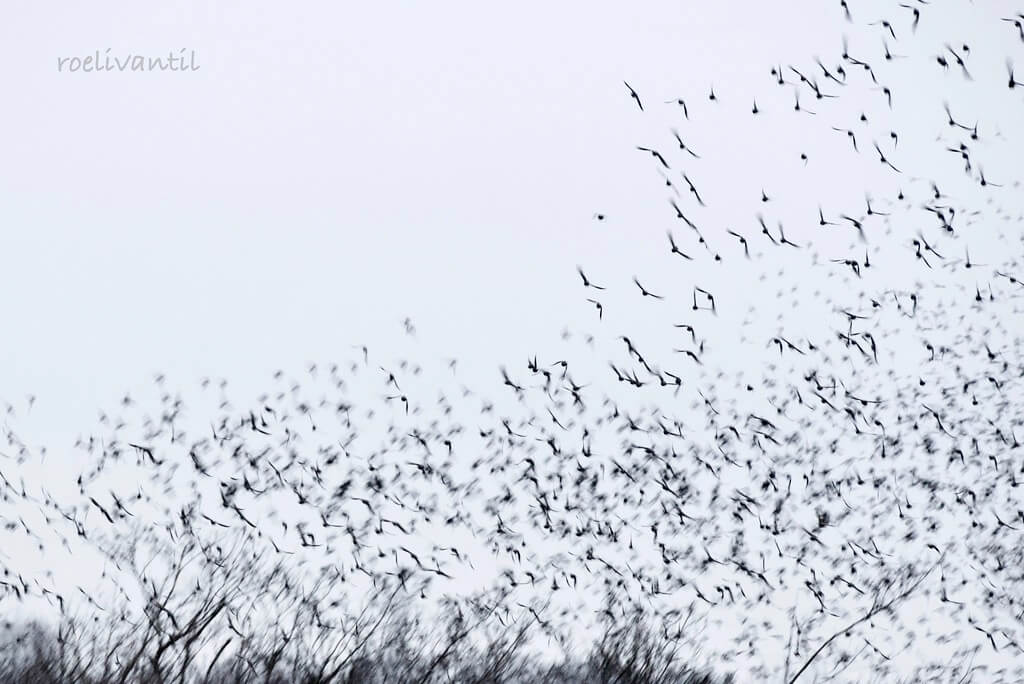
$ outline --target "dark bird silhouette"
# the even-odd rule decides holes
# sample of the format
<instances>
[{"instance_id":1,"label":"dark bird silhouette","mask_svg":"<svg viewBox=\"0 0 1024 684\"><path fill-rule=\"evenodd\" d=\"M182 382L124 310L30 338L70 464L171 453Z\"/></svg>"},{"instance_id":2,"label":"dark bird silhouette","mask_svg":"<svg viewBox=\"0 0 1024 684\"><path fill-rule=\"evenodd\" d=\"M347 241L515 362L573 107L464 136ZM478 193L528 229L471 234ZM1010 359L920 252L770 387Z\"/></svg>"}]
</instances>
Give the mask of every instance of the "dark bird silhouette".
<instances>
[{"instance_id":1,"label":"dark bird silhouette","mask_svg":"<svg viewBox=\"0 0 1024 684\"><path fill-rule=\"evenodd\" d=\"M577 271L585 287L587 287L599 290L604 290L605 288L597 285L591 282L584 272L581 267L577 266Z\"/></svg>"},{"instance_id":2,"label":"dark bird silhouette","mask_svg":"<svg viewBox=\"0 0 1024 684\"><path fill-rule=\"evenodd\" d=\"M643 106L640 98L636 91L626 82L624 80L624 83L628 90L631 98L635 101L641 111L643 111Z\"/></svg>"},{"instance_id":3,"label":"dark bird silhouette","mask_svg":"<svg viewBox=\"0 0 1024 684\"><path fill-rule=\"evenodd\" d=\"M677 255L681 256L686 259L692 261L692 257L682 252L675 243L674 238L670 230L667 234L670 245L670 252Z\"/></svg>"},{"instance_id":4,"label":"dark bird silhouette","mask_svg":"<svg viewBox=\"0 0 1024 684\"><path fill-rule=\"evenodd\" d=\"M637 146L638 150L647 152L657 159L666 169L670 168L667 162L663 156L658 151L654 149L641 146Z\"/></svg>"},{"instance_id":5,"label":"dark bird silhouette","mask_svg":"<svg viewBox=\"0 0 1024 684\"><path fill-rule=\"evenodd\" d=\"M642 296L647 297L651 297L659 300L664 299L664 297L653 293L644 288L645 287L641 284L636 276L634 276L633 279L634 284L638 287L641 292Z\"/></svg>"}]
</instances>

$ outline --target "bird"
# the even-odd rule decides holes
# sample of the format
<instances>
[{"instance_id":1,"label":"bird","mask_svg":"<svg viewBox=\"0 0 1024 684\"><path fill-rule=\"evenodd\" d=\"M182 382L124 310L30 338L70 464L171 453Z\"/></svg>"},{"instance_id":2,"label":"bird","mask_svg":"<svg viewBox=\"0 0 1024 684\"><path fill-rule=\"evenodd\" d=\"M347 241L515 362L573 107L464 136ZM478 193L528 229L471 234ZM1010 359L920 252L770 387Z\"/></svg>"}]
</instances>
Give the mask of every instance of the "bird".
<instances>
[{"instance_id":1,"label":"bird","mask_svg":"<svg viewBox=\"0 0 1024 684\"><path fill-rule=\"evenodd\" d=\"M684 119L689 119L689 116L687 106L685 100L681 98L676 98L676 99L665 101L666 104L674 104L682 108L684 115Z\"/></svg>"},{"instance_id":2,"label":"bird","mask_svg":"<svg viewBox=\"0 0 1024 684\"><path fill-rule=\"evenodd\" d=\"M692 157L696 159L700 159L700 156L696 153L684 143L676 129L672 129L672 133L676 140L680 149L688 153Z\"/></svg>"},{"instance_id":3,"label":"bird","mask_svg":"<svg viewBox=\"0 0 1024 684\"><path fill-rule=\"evenodd\" d=\"M597 285L591 282L584 272L580 266L577 266L577 272L581 279L583 283L584 287L591 288L598 290L603 290L606 289L602 286Z\"/></svg>"},{"instance_id":4,"label":"bird","mask_svg":"<svg viewBox=\"0 0 1024 684\"><path fill-rule=\"evenodd\" d=\"M894 171L901 174L901 171L890 162L885 156L876 142L873 143L873 144L879 156L879 160L882 164L886 165Z\"/></svg>"},{"instance_id":5,"label":"bird","mask_svg":"<svg viewBox=\"0 0 1024 684\"><path fill-rule=\"evenodd\" d=\"M671 231L667 231L667 236L669 241L671 253L681 256L687 260L693 261L692 257L682 252L678 247L675 242Z\"/></svg>"},{"instance_id":6,"label":"bird","mask_svg":"<svg viewBox=\"0 0 1024 684\"><path fill-rule=\"evenodd\" d=\"M667 162L663 156L657 150L650 148L642 146L637 146L637 149L643 151L647 152L657 159L664 168L668 169L670 168Z\"/></svg>"},{"instance_id":7,"label":"bird","mask_svg":"<svg viewBox=\"0 0 1024 684\"><path fill-rule=\"evenodd\" d=\"M730 229L727 229L727 233L737 238L742 245L744 250L744 254L749 260L750 256L748 245L746 238Z\"/></svg>"},{"instance_id":8,"label":"bird","mask_svg":"<svg viewBox=\"0 0 1024 684\"><path fill-rule=\"evenodd\" d=\"M689 188L690 193L693 194L696 199L701 206L706 206L704 202L696 188L684 172L683 177L684 181L686 182Z\"/></svg>"},{"instance_id":9,"label":"bird","mask_svg":"<svg viewBox=\"0 0 1024 684\"><path fill-rule=\"evenodd\" d=\"M629 92L630 96L636 103L641 112L643 110L643 106L639 96L635 90L629 85L629 83L624 81L624 83Z\"/></svg>"},{"instance_id":10,"label":"bird","mask_svg":"<svg viewBox=\"0 0 1024 684\"><path fill-rule=\"evenodd\" d=\"M633 281L640 291L643 297L651 297L658 300L664 299L664 297L653 293L644 288L645 287L641 284L636 276L634 276Z\"/></svg>"}]
</instances>

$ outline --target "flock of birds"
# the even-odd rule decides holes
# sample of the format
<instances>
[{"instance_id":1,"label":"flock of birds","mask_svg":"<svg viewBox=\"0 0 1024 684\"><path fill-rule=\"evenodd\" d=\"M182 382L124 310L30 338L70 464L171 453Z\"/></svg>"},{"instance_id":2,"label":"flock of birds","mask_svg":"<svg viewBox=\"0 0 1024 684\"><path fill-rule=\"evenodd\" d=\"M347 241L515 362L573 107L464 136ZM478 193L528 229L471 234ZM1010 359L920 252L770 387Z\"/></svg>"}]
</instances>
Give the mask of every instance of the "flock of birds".
<instances>
[{"instance_id":1,"label":"flock of birds","mask_svg":"<svg viewBox=\"0 0 1024 684\"><path fill-rule=\"evenodd\" d=\"M669 233L663 256L684 268L700 262L728 275L744 262L767 283L781 253L805 303L817 299L832 315L788 333L782 311L772 334L754 339L758 311L748 311L743 329L722 329L721 322L737 297L708 284L661 288L641 273L619 279L577 268L581 298L594 310L592 332L565 332L566 353L500 367L500 386L489 392L464 386L454 359L432 375L414 361L383 362L363 346L345 363L309 365L300 382L275 373L273 389L243 408L227 399L227 382L202 382L209 409L195 410L157 378L159 408L152 416L129 396L76 444L85 465L64 497L51 494L57 482L27 487L16 468L35 452L8 428L9 464L0 466L5 531L43 549L51 533L70 554L76 542L103 547L144 520L172 540L199 539L210 563L223 563L222 535L243 534L252 548L293 563L296 582L329 580L332 594L317 609L326 624L383 581L397 581L412 598L450 596L473 584L501 584L508 602L498 620L525 609L553 640L567 644L596 613L624 620L638 610L721 666L760 681L803 674L891 681L899 675L932 681L1024 681L1024 480L1022 404L1020 217L1002 205L1021 192L1015 178L985 176L985 144L1005 136L961 115L955 100L936 113L941 135L932 142L966 182L948 190L901 152L920 131L888 130L885 116L900 105L901 91L886 84L891 66L904 60L971 84L988 83L975 65L988 46L953 39L921 54L914 37L943 5L913 0L871 18L843 0L837 18L878 47L854 52L845 38L830 57L765 69L775 92L741 103L714 90L665 101L680 114L665 147L638 144L668 189L670 214L682 231ZM806 226L788 234L771 210L786 198L763 189L748 228L719 225L700 165L715 154L684 131L695 119L714 120L716 108L745 107L755 118L782 103L804 125L832 131L853 154L873 158L893 192L844 209L810 208ZM71 594L44 577L28 577L7 557L0 580L0 604L36 596L62 610L74 596L101 610L105 599L83 586ZM656 330L623 335L610 302L617 297L662 318ZM981 232L998 233L1003 249L975 263L970 246ZM991 30L1018 33L1024 57L1024 12L990 18ZM853 101L860 116L846 122L828 114L855 90L879 99ZM997 97L1024 92L1009 54ZM645 117L653 101L626 82L623 100ZM820 259L813 244L850 238L850 251ZM104 580L128 601L135 595L111 569ZM910 288L888 282L885 269L910 278ZM812 292L822 272L836 294ZM1016 96L1014 118L1024 122L1024 98ZM617 218L599 211L594 220L612 226ZM46 530L27 523L33 509Z\"/></svg>"}]
</instances>

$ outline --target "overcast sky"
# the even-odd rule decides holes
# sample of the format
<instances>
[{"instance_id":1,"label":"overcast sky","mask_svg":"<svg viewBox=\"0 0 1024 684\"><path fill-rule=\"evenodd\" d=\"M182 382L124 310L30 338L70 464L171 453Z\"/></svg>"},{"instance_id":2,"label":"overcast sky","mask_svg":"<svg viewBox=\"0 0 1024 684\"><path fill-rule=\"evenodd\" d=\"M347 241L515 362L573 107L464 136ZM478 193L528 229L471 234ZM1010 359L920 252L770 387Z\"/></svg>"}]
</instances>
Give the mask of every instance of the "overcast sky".
<instances>
[{"instance_id":1,"label":"overcast sky","mask_svg":"<svg viewBox=\"0 0 1024 684\"><path fill-rule=\"evenodd\" d=\"M470 359L486 350L484 368L550 340L574 316L587 315L572 266L578 263L626 287L673 221L651 159L633 149L637 143L672 148L667 128L683 120L664 100L683 95L694 112L690 146L752 187L767 184L759 160L778 173L807 174L795 156L834 157L846 141L821 130L802 130L786 91L774 90L767 69L774 64L809 64L809 54L836 62L841 25L837 9L818 2L785 3L518 3L505 9L473 3L310 3L301 6L262 2L169 2L156 9L129 2L65 5L26 2L6 10L0 33L0 73L5 91L0 199L3 239L0 261L6 335L0 385L12 404L31 392L60 424L92 416L93 408L162 370L186 383L204 374L241 378L331 357L351 343L385 348L407 314L416 322L425 350ZM107 51L119 55L195 51L199 71L152 73L58 73L58 59ZM842 193L842 176L823 181L811 168L805 210ZM968 11L923 21L921 35L942 21L933 43L959 21L967 34L986 14ZM859 203L873 160L847 156L850 204ZM704 188L710 203L737 205L737 221L749 222L752 211L721 184ZM1008 30L988 57L996 83L1002 78L1001 55L1014 49ZM750 101L757 94L773 123L760 132L748 122ZM641 115L624 90L626 79L641 93L649 110ZM714 82L723 106L712 115L704 95ZM861 53L878 53L880 44L862 44ZM914 121L917 109L903 106L905 120Z\"/></svg>"},{"instance_id":2,"label":"overcast sky","mask_svg":"<svg viewBox=\"0 0 1024 684\"><path fill-rule=\"evenodd\" d=\"M818 258L802 286L829 287L830 260L863 251L852 231L820 231L816 211L862 213L866 191L887 207L900 187L927 196L926 174L947 189L972 186L935 138L948 133L941 101L950 99L957 117L979 127L986 175L1007 185L998 203L1005 207L1023 152L1020 137L998 137L1023 121L1022 92L1005 89L1004 56L1016 54L1024 74L1023 45L994 21L1014 3L966 4L927 14L913 40L907 37L909 16L889 3L852 3L858 21L891 17L903 41L890 43L894 52L937 55L946 39L972 44L972 84L911 60L885 65L896 106L889 112L883 94L870 89L837 103L800 100L817 115L794 113L793 86L777 87L768 72L774 64L815 71L812 55L836 65L845 29L837 3L521 2L504 7L476 2L283 3L261 1L87 4L19 3L0 20L0 80L4 87L0 149L0 276L4 337L0 362L0 397L15 406L24 425L27 394L38 397L29 425L53 450L93 427L97 410L167 372L172 386L190 386L209 374L256 393L273 370L351 357L351 345L367 344L379 357L408 352L401 320L412 317L420 362L459 356L473 383L497 382L496 367L556 348L563 327L578 331L599 325L574 269L580 263L594 280L607 287L605 335L661 331L666 321L689 314L691 286L713 283L721 314L708 334L722 345L779 331L774 309L757 327L751 312L769 304L787 314L787 331L821 331L824 312L803 310L792 280L761 280L762 271L787 271L799 257L780 254L754 268L736 260L738 246L722 237L727 226L756 236L755 213L765 211ZM695 179L709 207L692 209L714 248L737 266L689 265L666 257L668 228L689 252L703 253L669 206L657 163L636 145L662 149ZM132 73L58 71L61 58L107 53L115 57L194 52L197 71ZM876 239L871 257L894 288L915 278ZM998 258L1000 223L992 219L971 246L977 262ZM889 129L901 135L891 159L906 172L897 179L869 152L872 139L891 147ZM881 62L882 33L851 39L850 53ZM869 113L859 156L833 127L853 127L862 111ZM668 297L660 310L635 297L632 275ZM675 126L701 159L680 155L668 131ZM640 92L645 112L629 98L624 79ZM664 100L685 98L691 119ZM759 199L762 188L775 201L768 209Z\"/></svg>"},{"instance_id":3,"label":"overcast sky","mask_svg":"<svg viewBox=\"0 0 1024 684\"><path fill-rule=\"evenodd\" d=\"M697 100L714 74L721 84L764 72L759 51L784 60L791 34L761 31L771 13L755 5L742 17L723 4L649 6L640 11L614 3L540 3L483 9L476 3L321 3L297 8L274 2L167 4L158 12L125 1L98 7L22 3L2 24L2 76L6 91L2 178L4 237L1 275L10 334L0 382L11 402L32 391L42 407L90 407L162 369L187 381L206 373L236 377L333 355L354 342L386 345L408 314L439 353L465 356L482 347L498 359L557 333L578 298L573 265L631 253L636 237L662 234L643 225L644 197L656 198L662 218L664 205L650 165L632 147L667 131L639 117L621 82L626 78L647 97L652 116L675 116L661 101L678 92ZM181 73L57 73L57 59L109 49L114 54L161 55L184 48L195 51L200 70ZM618 219L596 226L596 210Z\"/></svg>"}]
</instances>

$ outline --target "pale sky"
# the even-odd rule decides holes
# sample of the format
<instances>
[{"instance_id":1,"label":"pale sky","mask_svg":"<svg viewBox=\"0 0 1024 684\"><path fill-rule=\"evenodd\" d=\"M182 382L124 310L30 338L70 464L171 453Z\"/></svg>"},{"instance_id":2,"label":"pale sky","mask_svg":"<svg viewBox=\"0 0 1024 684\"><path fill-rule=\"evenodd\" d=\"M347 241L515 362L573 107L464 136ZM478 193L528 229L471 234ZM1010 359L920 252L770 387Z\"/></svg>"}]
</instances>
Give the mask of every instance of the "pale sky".
<instances>
[{"instance_id":1,"label":"pale sky","mask_svg":"<svg viewBox=\"0 0 1024 684\"><path fill-rule=\"evenodd\" d=\"M789 45L801 28L787 21L770 32L760 30L778 10L753 4L740 19L727 5L625 7L619 3L535 3L502 10L471 3L399 3L288 5L277 3L177 3L159 11L124 2L93 6L21 3L2 24L2 78L5 85L2 282L11 334L0 382L11 402L30 392L68 417L157 372L238 376L331 356L351 343L385 344L408 315L442 355L518 357L565 324L578 298L573 268L639 253L637 235L661 236L664 228L645 225L645 216L665 216L653 169L632 147L668 134L661 124L679 117L661 102L679 93L698 101L713 79L727 99L739 79L754 81L769 63L801 54ZM183 47L197 52L200 71L180 73L57 73L57 58L108 49L114 53L163 54ZM628 80L647 98L650 117L638 117L621 81ZM614 218L599 226L591 217L599 210Z\"/></svg>"},{"instance_id":2,"label":"pale sky","mask_svg":"<svg viewBox=\"0 0 1024 684\"><path fill-rule=\"evenodd\" d=\"M156 10L129 1L95 5L23 3L8 9L0 31L0 73L5 89L0 215L4 225L0 270L8 332L0 383L9 402L33 392L58 425L90 414L94 406L162 371L186 380L207 374L240 378L335 355L351 343L385 346L408 315L437 354L480 359L486 373L497 359L521 358L587 310L572 267L577 264L624 285L650 262L651 243L675 226L651 162L634 145L672 146L668 127L678 124L705 160L757 189L780 169L808 184L808 201L792 215L813 218L815 204L848 196L852 212L876 167L870 158L847 157L847 176L821 177L800 167L797 150L834 160L845 139L790 122L789 90L776 90L767 72L772 64L807 63L811 54L836 62L842 23L821 3L644 3L519 3L505 10L472 3L313 3L297 7L275 2L169 3ZM113 54L161 55L184 48L195 51L201 70L181 73L57 73L57 59L110 49ZM976 35L991 12L925 16L916 43L938 42L949 25ZM757 197L731 215L721 205L737 203L725 185L704 184L723 221L749 222ZM996 44L986 69L1000 83L1002 58L1015 48L1012 31L983 33ZM978 105L963 118L1015 120L1005 109L1011 94L999 90L991 108ZM774 123L759 130L746 124L751 99L757 95ZM896 91L904 123L917 120L909 82ZM665 99L684 96L693 111L689 128ZM626 79L641 93L648 111L640 114L624 89ZM714 82L722 105L713 115L704 96ZM921 104L941 129L937 102ZM880 50L878 45L853 44L854 54ZM992 160L990 177L1004 171Z\"/></svg>"},{"instance_id":3,"label":"pale sky","mask_svg":"<svg viewBox=\"0 0 1024 684\"><path fill-rule=\"evenodd\" d=\"M309 364L351 358L353 345L367 344L377 359L401 356L441 366L448 357L459 357L463 381L499 394L499 364L524 372L527 356L553 357L563 329L597 332L609 346L619 333L658 341L666 322L690 319L691 287L702 284L718 297L719 316L701 329L722 359L737 355L742 336L759 341L780 332L779 312L792 338L840 325L790 288L839 289L830 259L863 255L854 230L822 231L816 213L863 215L865 192L878 209L894 206L898 188L927 199L929 178L956 197L964 215L1002 193L971 237L972 259L997 263L1005 238L996 208L1022 211L1017 176L1024 145L1014 129L1024 120L1024 88L1006 89L1005 56L1015 56L1024 79L1024 44L1000 18L1018 9L1013 2L962 3L925 13L917 34L909 34L909 13L888 2L851 2L857 27L843 23L837 3L521 2L504 8L472 2L279 3L257 2L173 2L154 8L127 1L96 4L21 3L4 9L0 23L0 81L4 87L0 139L0 286L5 334L0 362L0 398L15 406L16 424L55 459L126 392L142 393L160 371L174 388L194 388L201 377L227 378L242 396L257 394L277 367L297 375ZM768 71L776 65L816 75L823 92L839 92L814 66L815 55L831 68L838 64L843 34L850 35L850 53L876 64L893 94L893 109L859 77L839 101L815 101L802 87L800 105L818 114L794 113L793 85L777 86ZM57 60L107 51L116 56L195 52L198 72L61 73ZM657 163L636 145L671 153L671 176L687 209L726 264L668 258L668 229L686 252L706 257L690 231L675 217ZM988 177L1006 187L981 190L935 138L949 134L942 101L949 100L956 119L979 126L978 156ZM906 287L919 275L905 268L909 243L870 236L878 286ZM972 82L924 65L948 42L971 45ZM758 240L757 212L786 223L786 235L807 251L779 253ZM888 47L916 58L883 63L882 29L861 24L889 16L900 39ZM575 271L577 263L601 286L606 320L599 322ZM759 259L748 267L726 227L745 233ZM694 207L679 171L695 180L709 207ZM632 276L667 298L663 305L639 299ZM904 173L895 177L871 151L876 140ZM734 372L757 370L761 356L735 358ZM700 160L679 152L669 130L675 127ZM900 225L899 237L935 225L919 213L914 227ZM833 127L856 128L861 154ZM415 346L403 334L407 315L417 328ZM645 106L640 112L622 81L636 88ZM666 99L686 99L690 120Z\"/></svg>"}]
</instances>

